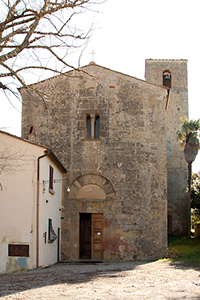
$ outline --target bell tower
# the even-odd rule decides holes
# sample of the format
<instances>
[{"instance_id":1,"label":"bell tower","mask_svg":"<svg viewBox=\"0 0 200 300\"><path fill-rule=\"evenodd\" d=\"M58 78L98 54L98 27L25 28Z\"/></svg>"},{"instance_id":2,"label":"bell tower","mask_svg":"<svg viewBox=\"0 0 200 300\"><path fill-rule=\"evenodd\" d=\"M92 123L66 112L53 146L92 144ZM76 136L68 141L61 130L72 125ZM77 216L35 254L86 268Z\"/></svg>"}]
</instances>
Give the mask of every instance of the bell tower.
<instances>
[{"instance_id":1,"label":"bell tower","mask_svg":"<svg viewBox=\"0 0 200 300\"><path fill-rule=\"evenodd\" d=\"M165 124L166 128L167 161L168 190L167 194L168 202L168 230L169 234L179 235L183 235L187 234L188 212L188 196L186 192L187 182L187 165L185 161L183 153L180 149L177 141L176 132L180 127L181 122L180 117L188 117L188 94L187 71L187 60L159 60L147 59L145 63L145 73L146 81L150 82L150 83L162 86L168 89L168 97L165 108L166 122Z\"/></svg>"}]
</instances>

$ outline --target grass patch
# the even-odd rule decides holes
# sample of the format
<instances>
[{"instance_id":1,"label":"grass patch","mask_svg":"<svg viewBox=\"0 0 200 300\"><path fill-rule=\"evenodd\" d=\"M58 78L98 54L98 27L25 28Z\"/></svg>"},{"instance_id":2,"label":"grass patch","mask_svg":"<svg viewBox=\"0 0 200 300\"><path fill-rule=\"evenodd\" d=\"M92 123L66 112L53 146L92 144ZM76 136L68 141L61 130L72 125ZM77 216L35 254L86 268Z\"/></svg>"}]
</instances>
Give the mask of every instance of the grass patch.
<instances>
[{"instance_id":1,"label":"grass patch","mask_svg":"<svg viewBox=\"0 0 200 300\"><path fill-rule=\"evenodd\" d=\"M177 258L173 258L177 261L181 261L195 266L200 266L200 238L196 238L192 237L188 238L189 237L169 237L168 244L168 251L177 254Z\"/></svg>"}]
</instances>

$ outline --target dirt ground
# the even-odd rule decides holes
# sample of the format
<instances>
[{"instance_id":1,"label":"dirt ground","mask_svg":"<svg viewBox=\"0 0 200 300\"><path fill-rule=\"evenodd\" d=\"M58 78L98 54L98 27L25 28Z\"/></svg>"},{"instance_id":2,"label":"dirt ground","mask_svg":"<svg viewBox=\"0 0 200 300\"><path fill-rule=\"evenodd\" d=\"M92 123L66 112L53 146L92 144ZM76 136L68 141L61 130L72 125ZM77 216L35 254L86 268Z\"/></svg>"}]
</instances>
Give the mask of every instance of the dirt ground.
<instances>
[{"instance_id":1,"label":"dirt ground","mask_svg":"<svg viewBox=\"0 0 200 300\"><path fill-rule=\"evenodd\" d=\"M55 299L59 300L64 299L98 300L113 299L117 300L134 299L200 299L200 269L172 263L168 261L164 260L163 261L147 262L132 262L110 263L60 263L44 269L40 269L11 274L0 275L0 299L44 299L46 300Z\"/></svg>"}]
</instances>

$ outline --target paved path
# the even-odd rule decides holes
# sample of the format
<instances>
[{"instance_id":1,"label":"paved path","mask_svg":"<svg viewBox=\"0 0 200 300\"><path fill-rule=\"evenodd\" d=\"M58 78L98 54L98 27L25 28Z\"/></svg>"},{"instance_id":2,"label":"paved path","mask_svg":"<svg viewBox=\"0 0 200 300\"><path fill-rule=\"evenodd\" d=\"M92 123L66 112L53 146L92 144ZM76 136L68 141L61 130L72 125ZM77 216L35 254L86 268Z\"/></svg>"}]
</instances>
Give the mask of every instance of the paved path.
<instances>
[{"instance_id":1,"label":"paved path","mask_svg":"<svg viewBox=\"0 0 200 300\"><path fill-rule=\"evenodd\" d=\"M0 299L41 299L50 300L54 299L81 300L108 300L145 299L196 299L200 299L200 269L193 268L170 263L169 261L157 261L155 262L134 262L87 264L80 264L60 263L45 269L32 270L30 271L4 275L0 275Z\"/></svg>"}]
</instances>

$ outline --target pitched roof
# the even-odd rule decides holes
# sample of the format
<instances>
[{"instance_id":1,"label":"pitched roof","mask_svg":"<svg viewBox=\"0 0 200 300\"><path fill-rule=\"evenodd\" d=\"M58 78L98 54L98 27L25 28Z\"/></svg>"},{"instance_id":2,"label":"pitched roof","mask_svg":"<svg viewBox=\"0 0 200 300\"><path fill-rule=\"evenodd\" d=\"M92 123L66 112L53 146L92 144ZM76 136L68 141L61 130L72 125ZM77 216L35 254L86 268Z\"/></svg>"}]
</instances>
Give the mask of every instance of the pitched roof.
<instances>
[{"instance_id":1,"label":"pitched roof","mask_svg":"<svg viewBox=\"0 0 200 300\"><path fill-rule=\"evenodd\" d=\"M30 87L38 84L44 82L51 80L55 78L57 78L64 75L65 76L66 76L71 73L75 71L85 71L83 70L92 66L95 66L111 72L125 76L131 78L133 78L144 83L146 83L163 89L167 89L166 88L165 86L158 85L147 81L121 72L113 70L103 66L99 65L92 61L88 64L79 68L71 70L68 71L62 74L61 74L54 76L48 78L32 84L28 85L28 88L30 85ZM22 87L18 89L24 89L24 87ZM87 73L86 70L85 73Z\"/></svg>"}]
</instances>

